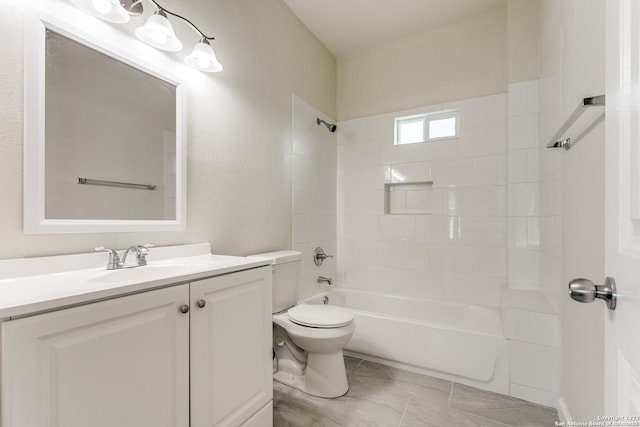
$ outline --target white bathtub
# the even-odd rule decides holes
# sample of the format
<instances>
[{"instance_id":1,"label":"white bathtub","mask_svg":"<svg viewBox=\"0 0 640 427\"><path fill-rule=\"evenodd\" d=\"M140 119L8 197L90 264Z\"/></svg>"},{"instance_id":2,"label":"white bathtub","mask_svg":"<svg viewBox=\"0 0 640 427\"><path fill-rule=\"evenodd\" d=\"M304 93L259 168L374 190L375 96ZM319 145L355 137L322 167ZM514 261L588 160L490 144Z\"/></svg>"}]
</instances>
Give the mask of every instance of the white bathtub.
<instances>
[{"instance_id":1,"label":"white bathtub","mask_svg":"<svg viewBox=\"0 0 640 427\"><path fill-rule=\"evenodd\" d=\"M502 393L508 393L508 345L503 333L502 321L499 309L423 299L411 299L345 288L334 288L328 293L315 297L307 302L322 303L322 296L328 296L330 304L345 307L353 311L357 330L345 349L345 353L413 370Z\"/></svg>"}]
</instances>

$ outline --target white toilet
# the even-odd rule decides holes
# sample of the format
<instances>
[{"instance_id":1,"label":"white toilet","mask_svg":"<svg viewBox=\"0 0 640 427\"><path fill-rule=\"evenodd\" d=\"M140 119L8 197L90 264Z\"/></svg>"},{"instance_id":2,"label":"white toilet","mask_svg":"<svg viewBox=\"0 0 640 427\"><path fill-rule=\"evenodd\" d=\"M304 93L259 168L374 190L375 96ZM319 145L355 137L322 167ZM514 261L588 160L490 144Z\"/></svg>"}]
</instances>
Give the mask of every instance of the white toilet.
<instances>
[{"instance_id":1,"label":"white toilet","mask_svg":"<svg viewBox=\"0 0 640 427\"><path fill-rule=\"evenodd\" d=\"M273 268L273 303L274 379L280 382L312 395L329 398L342 396L347 392L348 386L342 350L349 340L355 330L352 313L346 309L334 306L318 304L296 304L297 300L299 275L302 253L287 250L254 255L250 256L270 260Z\"/></svg>"}]
</instances>

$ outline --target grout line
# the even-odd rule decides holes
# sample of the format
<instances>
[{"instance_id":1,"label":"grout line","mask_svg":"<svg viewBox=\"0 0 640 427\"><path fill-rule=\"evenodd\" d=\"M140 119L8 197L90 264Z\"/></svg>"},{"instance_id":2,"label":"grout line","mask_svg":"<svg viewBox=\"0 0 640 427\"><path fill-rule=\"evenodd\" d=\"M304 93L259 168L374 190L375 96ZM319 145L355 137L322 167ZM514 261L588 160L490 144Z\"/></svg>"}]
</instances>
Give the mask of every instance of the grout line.
<instances>
[{"instance_id":1,"label":"grout line","mask_svg":"<svg viewBox=\"0 0 640 427\"><path fill-rule=\"evenodd\" d=\"M448 405L450 409L451 407L451 403L453 396L453 392L455 384L456 383L452 381L451 384L451 388L449 397L448 401Z\"/></svg>"},{"instance_id":2,"label":"grout line","mask_svg":"<svg viewBox=\"0 0 640 427\"><path fill-rule=\"evenodd\" d=\"M401 427L408 408L408 406L411 400L411 398L410 396L407 400L406 404L399 422L398 427Z\"/></svg>"},{"instance_id":3,"label":"grout line","mask_svg":"<svg viewBox=\"0 0 640 427\"><path fill-rule=\"evenodd\" d=\"M507 424L500 421L494 419L488 418L484 416L469 412L458 409L455 409L455 410L465 414L473 416L483 420L488 421L491 423L496 424L499 426L511 427L513 425L511 424Z\"/></svg>"}]
</instances>

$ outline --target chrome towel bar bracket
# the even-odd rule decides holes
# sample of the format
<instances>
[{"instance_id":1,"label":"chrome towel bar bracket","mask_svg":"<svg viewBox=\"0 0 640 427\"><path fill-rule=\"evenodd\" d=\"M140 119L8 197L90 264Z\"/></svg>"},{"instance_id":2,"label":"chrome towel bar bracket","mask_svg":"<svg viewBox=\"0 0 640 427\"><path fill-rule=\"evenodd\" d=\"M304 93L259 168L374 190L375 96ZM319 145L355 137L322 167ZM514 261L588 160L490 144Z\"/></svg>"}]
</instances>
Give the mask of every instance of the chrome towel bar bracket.
<instances>
[{"instance_id":1,"label":"chrome towel bar bracket","mask_svg":"<svg viewBox=\"0 0 640 427\"><path fill-rule=\"evenodd\" d=\"M580 139L590 131L604 119L605 94L597 96L584 98L581 103L554 135L546 146L548 148L563 148L567 150L577 143ZM587 110L590 113L586 114Z\"/></svg>"}]
</instances>

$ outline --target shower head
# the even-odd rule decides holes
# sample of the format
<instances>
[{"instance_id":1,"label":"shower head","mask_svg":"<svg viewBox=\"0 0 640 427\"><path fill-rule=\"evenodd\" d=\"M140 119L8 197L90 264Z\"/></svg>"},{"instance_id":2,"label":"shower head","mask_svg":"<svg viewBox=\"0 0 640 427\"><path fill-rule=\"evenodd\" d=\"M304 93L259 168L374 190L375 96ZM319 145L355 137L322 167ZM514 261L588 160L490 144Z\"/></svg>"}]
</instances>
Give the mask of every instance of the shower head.
<instances>
[{"instance_id":1,"label":"shower head","mask_svg":"<svg viewBox=\"0 0 640 427\"><path fill-rule=\"evenodd\" d=\"M336 131L337 127L335 124L331 124L321 119L317 118L317 125L324 124L330 132L334 133Z\"/></svg>"}]
</instances>

